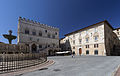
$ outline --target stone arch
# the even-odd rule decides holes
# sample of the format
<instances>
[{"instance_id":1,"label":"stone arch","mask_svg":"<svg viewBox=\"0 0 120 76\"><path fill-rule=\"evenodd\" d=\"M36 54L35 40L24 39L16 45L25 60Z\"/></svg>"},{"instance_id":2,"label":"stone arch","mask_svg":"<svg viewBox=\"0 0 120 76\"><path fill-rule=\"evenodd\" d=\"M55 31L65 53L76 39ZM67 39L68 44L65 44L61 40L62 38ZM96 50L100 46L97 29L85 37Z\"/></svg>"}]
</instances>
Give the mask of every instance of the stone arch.
<instances>
[{"instance_id":1,"label":"stone arch","mask_svg":"<svg viewBox=\"0 0 120 76\"><path fill-rule=\"evenodd\" d=\"M48 51L48 55L51 56L54 54L53 50L49 49Z\"/></svg>"}]
</instances>

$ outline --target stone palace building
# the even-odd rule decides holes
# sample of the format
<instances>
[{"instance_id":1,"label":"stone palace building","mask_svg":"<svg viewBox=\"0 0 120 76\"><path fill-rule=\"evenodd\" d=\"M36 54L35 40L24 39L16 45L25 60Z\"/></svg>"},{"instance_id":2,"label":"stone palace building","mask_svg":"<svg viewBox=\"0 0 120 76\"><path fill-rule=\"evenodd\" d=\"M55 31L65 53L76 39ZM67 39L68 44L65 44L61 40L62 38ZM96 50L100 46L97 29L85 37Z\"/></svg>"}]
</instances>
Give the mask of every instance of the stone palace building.
<instances>
[{"instance_id":1,"label":"stone palace building","mask_svg":"<svg viewBox=\"0 0 120 76\"><path fill-rule=\"evenodd\" d=\"M38 52L42 51L47 53L47 55L54 55L55 53L55 52L60 50L59 47L59 29L54 27L49 26L45 24L42 24L38 22L27 19L20 17L19 16L18 29L18 44L24 44L28 46L29 46L30 50L30 52L35 53L40 53Z\"/></svg>"},{"instance_id":2,"label":"stone palace building","mask_svg":"<svg viewBox=\"0 0 120 76\"><path fill-rule=\"evenodd\" d=\"M60 44L60 46L62 50L67 50L65 51L71 50L72 52L74 51L76 55L99 55L104 56L108 55L106 56L113 55L118 55L118 54L120 55L120 28L115 29L108 23L109 22L105 20L105 21L100 22L89 26L73 32L69 33L65 35L65 38L62 38L60 41L61 46Z\"/></svg>"}]
</instances>

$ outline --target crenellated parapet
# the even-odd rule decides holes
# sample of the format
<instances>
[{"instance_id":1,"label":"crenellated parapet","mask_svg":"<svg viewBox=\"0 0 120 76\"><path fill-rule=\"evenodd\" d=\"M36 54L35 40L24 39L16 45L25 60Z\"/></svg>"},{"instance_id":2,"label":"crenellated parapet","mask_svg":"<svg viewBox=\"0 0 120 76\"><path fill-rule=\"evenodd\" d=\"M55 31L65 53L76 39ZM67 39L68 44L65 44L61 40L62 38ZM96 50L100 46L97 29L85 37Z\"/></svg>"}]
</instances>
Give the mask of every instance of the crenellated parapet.
<instances>
[{"instance_id":1,"label":"crenellated parapet","mask_svg":"<svg viewBox=\"0 0 120 76\"><path fill-rule=\"evenodd\" d=\"M23 21L23 22L35 25L38 25L42 27L51 28L59 31L59 28L53 27L46 24L43 24L39 22L28 19L27 19L23 17L24 18L20 17L19 16L19 21Z\"/></svg>"}]
</instances>

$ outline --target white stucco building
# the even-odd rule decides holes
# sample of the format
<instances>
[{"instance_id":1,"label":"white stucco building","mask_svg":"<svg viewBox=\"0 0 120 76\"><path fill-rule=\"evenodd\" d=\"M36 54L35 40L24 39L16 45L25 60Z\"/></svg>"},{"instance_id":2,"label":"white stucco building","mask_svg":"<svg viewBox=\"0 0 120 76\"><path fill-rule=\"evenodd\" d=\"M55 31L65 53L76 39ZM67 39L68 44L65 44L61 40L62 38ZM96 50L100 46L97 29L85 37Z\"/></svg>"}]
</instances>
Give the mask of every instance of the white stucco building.
<instances>
[{"instance_id":1,"label":"white stucco building","mask_svg":"<svg viewBox=\"0 0 120 76\"><path fill-rule=\"evenodd\" d=\"M75 54L78 55L99 55L104 56L109 55L113 55L114 53L115 46L116 46L120 45L120 40L118 38L119 35L117 35L112 31L116 30L108 23L109 22L105 20L105 21L100 22L89 26L73 32L69 33L65 35L65 38L62 38L60 41L62 51L63 50L71 50L72 52L75 51Z\"/></svg>"},{"instance_id":2,"label":"white stucco building","mask_svg":"<svg viewBox=\"0 0 120 76\"><path fill-rule=\"evenodd\" d=\"M54 55L55 51L59 51L59 29L54 27L49 26L45 24L42 24L38 22L31 20L20 17L19 16L18 29L18 44L27 44L25 45L29 46L31 54L32 53L40 53L38 52L43 51L47 53L47 55Z\"/></svg>"}]
</instances>

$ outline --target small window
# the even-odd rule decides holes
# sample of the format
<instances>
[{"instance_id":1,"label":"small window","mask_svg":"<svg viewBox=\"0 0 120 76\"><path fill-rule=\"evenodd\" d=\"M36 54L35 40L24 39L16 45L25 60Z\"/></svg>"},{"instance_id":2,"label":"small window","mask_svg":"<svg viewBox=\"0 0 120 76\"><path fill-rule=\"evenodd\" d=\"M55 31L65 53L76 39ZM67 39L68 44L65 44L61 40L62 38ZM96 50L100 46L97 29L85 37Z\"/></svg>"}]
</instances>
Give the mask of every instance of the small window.
<instances>
[{"instance_id":1,"label":"small window","mask_svg":"<svg viewBox=\"0 0 120 76\"><path fill-rule=\"evenodd\" d=\"M25 30L25 34L29 34L29 30Z\"/></svg>"},{"instance_id":2,"label":"small window","mask_svg":"<svg viewBox=\"0 0 120 76\"><path fill-rule=\"evenodd\" d=\"M55 32L55 35L57 35L57 32Z\"/></svg>"},{"instance_id":3,"label":"small window","mask_svg":"<svg viewBox=\"0 0 120 76\"><path fill-rule=\"evenodd\" d=\"M42 48L42 45L39 45L39 48Z\"/></svg>"},{"instance_id":4,"label":"small window","mask_svg":"<svg viewBox=\"0 0 120 76\"><path fill-rule=\"evenodd\" d=\"M50 47L50 45L47 46Z\"/></svg>"},{"instance_id":5,"label":"small window","mask_svg":"<svg viewBox=\"0 0 120 76\"><path fill-rule=\"evenodd\" d=\"M97 35L96 37L95 35L95 41L99 40L98 39Z\"/></svg>"},{"instance_id":6,"label":"small window","mask_svg":"<svg viewBox=\"0 0 120 76\"><path fill-rule=\"evenodd\" d=\"M37 35L36 34L35 30L34 32L32 32L33 35Z\"/></svg>"},{"instance_id":7,"label":"small window","mask_svg":"<svg viewBox=\"0 0 120 76\"><path fill-rule=\"evenodd\" d=\"M96 44L96 45L98 49L98 44Z\"/></svg>"},{"instance_id":8,"label":"small window","mask_svg":"<svg viewBox=\"0 0 120 76\"><path fill-rule=\"evenodd\" d=\"M32 37L30 37L30 40L32 40Z\"/></svg>"},{"instance_id":9,"label":"small window","mask_svg":"<svg viewBox=\"0 0 120 76\"><path fill-rule=\"evenodd\" d=\"M98 44L94 44L94 48L98 48Z\"/></svg>"},{"instance_id":10,"label":"small window","mask_svg":"<svg viewBox=\"0 0 120 76\"><path fill-rule=\"evenodd\" d=\"M50 34L48 34L48 38L50 38Z\"/></svg>"},{"instance_id":11,"label":"small window","mask_svg":"<svg viewBox=\"0 0 120 76\"><path fill-rule=\"evenodd\" d=\"M79 44L81 44L82 40L83 39L79 39Z\"/></svg>"},{"instance_id":12,"label":"small window","mask_svg":"<svg viewBox=\"0 0 120 76\"><path fill-rule=\"evenodd\" d=\"M86 50L86 55L89 54L89 50Z\"/></svg>"},{"instance_id":13,"label":"small window","mask_svg":"<svg viewBox=\"0 0 120 76\"><path fill-rule=\"evenodd\" d=\"M39 32L39 36L42 36L42 32Z\"/></svg>"},{"instance_id":14,"label":"small window","mask_svg":"<svg viewBox=\"0 0 120 76\"><path fill-rule=\"evenodd\" d=\"M75 44L75 40L73 40L73 44Z\"/></svg>"},{"instance_id":15,"label":"small window","mask_svg":"<svg viewBox=\"0 0 120 76\"><path fill-rule=\"evenodd\" d=\"M94 44L94 48L96 48L96 44Z\"/></svg>"},{"instance_id":16,"label":"small window","mask_svg":"<svg viewBox=\"0 0 120 76\"><path fill-rule=\"evenodd\" d=\"M55 35L52 35L52 38L55 39Z\"/></svg>"},{"instance_id":17,"label":"small window","mask_svg":"<svg viewBox=\"0 0 120 76\"><path fill-rule=\"evenodd\" d=\"M94 53L96 55L98 55L98 50L95 50Z\"/></svg>"},{"instance_id":18,"label":"small window","mask_svg":"<svg viewBox=\"0 0 120 76\"><path fill-rule=\"evenodd\" d=\"M39 39L37 39L37 42L39 42Z\"/></svg>"},{"instance_id":19,"label":"small window","mask_svg":"<svg viewBox=\"0 0 120 76\"><path fill-rule=\"evenodd\" d=\"M72 48L75 49L75 47Z\"/></svg>"},{"instance_id":20,"label":"small window","mask_svg":"<svg viewBox=\"0 0 120 76\"><path fill-rule=\"evenodd\" d=\"M45 33L47 33L47 30L45 30Z\"/></svg>"},{"instance_id":21,"label":"small window","mask_svg":"<svg viewBox=\"0 0 120 76\"><path fill-rule=\"evenodd\" d=\"M88 42L88 38L86 38L86 42Z\"/></svg>"},{"instance_id":22,"label":"small window","mask_svg":"<svg viewBox=\"0 0 120 76\"><path fill-rule=\"evenodd\" d=\"M89 48L89 45L86 45L86 48Z\"/></svg>"}]
</instances>

